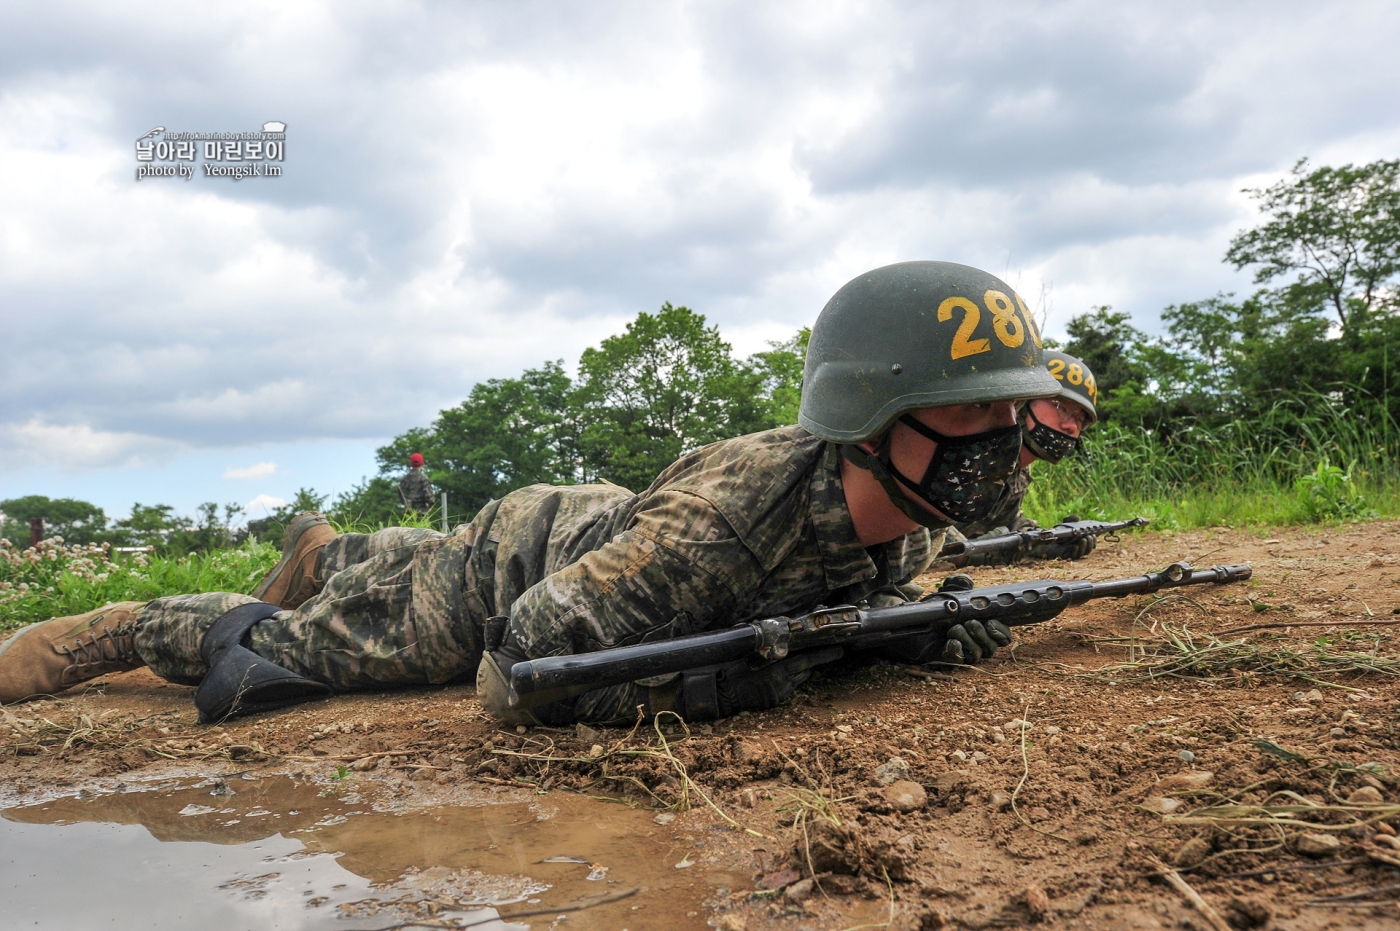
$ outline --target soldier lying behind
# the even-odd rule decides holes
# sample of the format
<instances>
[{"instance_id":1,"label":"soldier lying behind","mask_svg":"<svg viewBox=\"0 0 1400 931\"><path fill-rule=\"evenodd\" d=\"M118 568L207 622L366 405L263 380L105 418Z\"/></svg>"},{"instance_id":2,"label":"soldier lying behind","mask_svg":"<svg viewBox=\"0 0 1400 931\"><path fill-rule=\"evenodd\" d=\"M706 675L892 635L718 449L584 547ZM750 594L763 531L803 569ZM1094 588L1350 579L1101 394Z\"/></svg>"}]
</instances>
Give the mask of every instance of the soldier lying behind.
<instances>
[{"instance_id":1,"label":"soldier lying behind","mask_svg":"<svg viewBox=\"0 0 1400 931\"><path fill-rule=\"evenodd\" d=\"M205 593L118 604L26 627L0 646L0 702L57 692L98 675L145 666L169 681L194 685L202 720L278 707L338 691L447 683L476 676L478 698L503 723L607 722L634 719L637 706L700 718L772 707L787 699L815 665L840 658L840 647L808 652L762 667L725 669L716 702L690 708L678 675L618 685L525 712L507 707L504 675L521 659L604 649L808 610L819 604L902 602L939 547L948 523L983 519L1000 498L1022 451L1015 402L1057 394L1033 321L1009 285L966 265L921 261L887 266L859 276L837 292L814 323L806 364L799 425L721 441L686 454L638 495L614 485L529 486L492 502L452 534L405 528L340 536L314 511L300 515L286 531L283 558L253 594ZM972 661L1010 642L1009 629L975 621L947 632ZM498 614L511 618L500 647L483 655L485 621Z\"/></svg>"},{"instance_id":2,"label":"soldier lying behind","mask_svg":"<svg viewBox=\"0 0 1400 931\"><path fill-rule=\"evenodd\" d=\"M1006 497L987 515L972 522L954 524L947 532L945 543L998 536L1011 532L1035 529L1040 525L1022 514L1021 508L1031 482L1030 465L1038 459L1056 465L1082 447L1082 433L1097 420L1096 403L1098 393L1094 374L1084 362L1063 352L1047 350L1045 356L1049 373L1060 383L1057 397L1031 400L1020 409L1023 442L1018 469L1008 481ZM1004 551L942 561L955 567L1009 564L1022 558L1043 559L1080 559L1096 547L1097 537L1088 536L1072 543L1038 543L1023 551ZM1079 521L1077 515L1067 515L1063 522Z\"/></svg>"}]
</instances>

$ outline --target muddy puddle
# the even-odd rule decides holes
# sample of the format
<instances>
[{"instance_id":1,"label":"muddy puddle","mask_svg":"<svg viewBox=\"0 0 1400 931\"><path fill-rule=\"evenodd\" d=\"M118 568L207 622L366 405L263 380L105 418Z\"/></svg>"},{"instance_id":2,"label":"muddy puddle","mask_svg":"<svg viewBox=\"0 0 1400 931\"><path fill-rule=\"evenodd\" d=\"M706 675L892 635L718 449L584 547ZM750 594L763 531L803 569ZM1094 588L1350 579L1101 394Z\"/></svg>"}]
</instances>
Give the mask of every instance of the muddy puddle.
<instances>
[{"instance_id":1,"label":"muddy puddle","mask_svg":"<svg viewBox=\"0 0 1400 931\"><path fill-rule=\"evenodd\" d=\"M704 834L654 820L654 813L560 793L535 797L507 794L504 801L394 811L392 799L376 798L371 786L323 785L282 776L253 779L235 777L91 794L5 810L0 825L0 911L6 928L103 929L350 929L421 927L596 929L706 928L707 902L720 900L747 878L705 867Z\"/></svg>"}]
</instances>

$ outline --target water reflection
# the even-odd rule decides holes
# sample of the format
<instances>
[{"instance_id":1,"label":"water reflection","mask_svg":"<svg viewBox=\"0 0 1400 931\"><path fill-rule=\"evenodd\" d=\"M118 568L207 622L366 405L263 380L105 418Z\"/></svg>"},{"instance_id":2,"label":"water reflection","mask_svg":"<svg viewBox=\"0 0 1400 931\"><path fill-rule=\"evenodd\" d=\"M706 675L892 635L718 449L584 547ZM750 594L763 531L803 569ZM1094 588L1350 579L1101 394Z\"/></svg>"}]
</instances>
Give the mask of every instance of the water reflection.
<instances>
[{"instance_id":1,"label":"water reflection","mask_svg":"<svg viewBox=\"0 0 1400 931\"><path fill-rule=\"evenodd\" d=\"M532 802L446 806L406 813L379 810L351 786L323 786L279 776L249 781L235 777L221 782L66 799L4 811L0 827L0 911L11 928L377 928L412 919L489 930L509 927L626 928L705 928L703 901L740 877L675 869L691 842L671 827L657 827L649 813L556 793Z\"/></svg>"}]
</instances>

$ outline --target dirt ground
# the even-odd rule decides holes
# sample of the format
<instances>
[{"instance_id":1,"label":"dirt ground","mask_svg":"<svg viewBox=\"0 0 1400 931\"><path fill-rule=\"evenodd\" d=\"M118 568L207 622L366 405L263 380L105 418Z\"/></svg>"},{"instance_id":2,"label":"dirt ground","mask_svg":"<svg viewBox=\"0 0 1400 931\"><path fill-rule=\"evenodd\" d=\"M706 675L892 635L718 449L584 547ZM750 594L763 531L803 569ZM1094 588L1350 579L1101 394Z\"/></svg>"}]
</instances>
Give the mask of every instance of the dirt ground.
<instances>
[{"instance_id":1,"label":"dirt ground","mask_svg":"<svg viewBox=\"0 0 1400 931\"><path fill-rule=\"evenodd\" d=\"M1185 559L1198 566L1249 561L1256 570L1250 583L1096 602L1019 633L1017 647L976 668L933 672L883 664L844 669L813 681L789 707L683 731L669 727L664 746L649 723L634 729L502 729L491 724L467 686L344 697L205 729L196 723L190 689L166 684L143 671L104 678L79 694L0 709L0 804L13 805L135 775L239 769L324 775L335 768L425 799L464 782L623 797L643 806L686 808L680 823L711 838L700 866L752 876L751 885L710 904L709 924L724 929L891 927L902 929L1016 927L1048 922L1064 928L1398 927L1400 894L1400 743L1397 738L1400 600L1400 522L1378 522L1330 528L1130 534L1081 561L975 571L979 585L1034 578L1116 579ZM1189 630L1199 663L1191 676L1147 679L1146 668L1161 661L1167 632Z\"/></svg>"}]
</instances>

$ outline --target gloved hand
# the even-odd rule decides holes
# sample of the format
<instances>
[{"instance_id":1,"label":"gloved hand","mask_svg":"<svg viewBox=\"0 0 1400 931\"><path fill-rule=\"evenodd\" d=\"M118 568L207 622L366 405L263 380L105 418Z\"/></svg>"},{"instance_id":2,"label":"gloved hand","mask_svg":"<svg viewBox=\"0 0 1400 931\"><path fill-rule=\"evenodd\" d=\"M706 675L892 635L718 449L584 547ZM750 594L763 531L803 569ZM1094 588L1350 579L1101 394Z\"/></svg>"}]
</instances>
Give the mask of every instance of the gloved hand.
<instances>
[{"instance_id":1,"label":"gloved hand","mask_svg":"<svg viewBox=\"0 0 1400 931\"><path fill-rule=\"evenodd\" d=\"M1035 544L1028 548L1027 556L1040 560L1073 560L1085 557L1096 548L1098 538L1091 536L1069 543L1049 543ZM1080 516L1072 513L1065 516L1060 523L1065 524L1077 522Z\"/></svg>"},{"instance_id":2,"label":"gloved hand","mask_svg":"<svg viewBox=\"0 0 1400 931\"><path fill-rule=\"evenodd\" d=\"M770 709L788 700L799 686L809 679L813 668L839 659L845 654L842 647L829 647L796 653L778 661L756 668L746 660L682 673L682 685L679 703L687 721L700 721L731 716L742 711L758 711Z\"/></svg>"},{"instance_id":3,"label":"gloved hand","mask_svg":"<svg viewBox=\"0 0 1400 931\"><path fill-rule=\"evenodd\" d=\"M943 662L973 664L991 656L999 646L1007 646L1013 641L1009 627L997 620L991 620L985 623L977 620L971 620L963 624L958 624L949 629L941 657Z\"/></svg>"}]
</instances>

